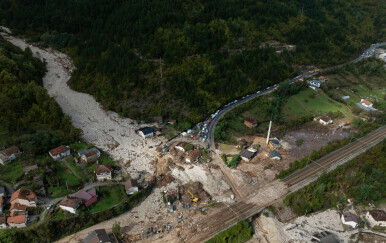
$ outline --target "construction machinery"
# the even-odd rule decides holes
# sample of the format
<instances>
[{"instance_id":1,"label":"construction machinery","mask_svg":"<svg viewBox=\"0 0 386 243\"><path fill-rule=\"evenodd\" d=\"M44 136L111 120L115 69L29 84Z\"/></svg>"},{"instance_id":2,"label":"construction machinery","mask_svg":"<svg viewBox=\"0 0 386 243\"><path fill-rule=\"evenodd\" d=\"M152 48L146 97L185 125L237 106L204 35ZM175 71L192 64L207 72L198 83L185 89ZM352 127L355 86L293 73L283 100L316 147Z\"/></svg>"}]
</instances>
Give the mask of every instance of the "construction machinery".
<instances>
[{"instance_id":1,"label":"construction machinery","mask_svg":"<svg viewBox=\"0 0 386 243\"><path fill-rule=\"evenodd\" d=\"M198 197L194 197L194 195L188 190L187 192L191 195L192 201L195 203L197 203L199 199Z\"/></svg>"}]
</instances>

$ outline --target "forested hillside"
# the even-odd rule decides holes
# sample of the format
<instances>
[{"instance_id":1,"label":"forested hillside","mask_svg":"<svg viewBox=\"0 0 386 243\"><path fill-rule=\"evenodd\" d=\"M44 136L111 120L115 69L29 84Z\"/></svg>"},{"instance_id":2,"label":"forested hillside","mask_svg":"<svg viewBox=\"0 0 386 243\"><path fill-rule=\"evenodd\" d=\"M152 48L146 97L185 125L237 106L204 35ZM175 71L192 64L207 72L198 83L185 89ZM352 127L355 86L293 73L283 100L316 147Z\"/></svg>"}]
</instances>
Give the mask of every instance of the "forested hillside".
<instances>
[{"instance_id":1,"label":"forested hillside","mask_svg":"<svg viewBox=\"0 0 386 243\"><path fill-rule=\"evenodd\" d=\"M45 68L45 64L32 56L31 50L28 49L24 52L10 44L0 37L0 133L0 147L15 145L20 146L27 155L32 157L35 155L45 153L50 149L61 144L79 139L80 131L72 126L69 117L66 117L59 106L53 98L49 97L42 85L42 78L46 72Z\"/></svg>"},{"instance_id":2,"label":"forested hillside","mask_svg":"<svg viewBox=\"0 0 386 243\"><path fill-rule=\"evenodd\" d=\"M268 1L240 0L189 1L173 0L126 1L114 0L50 0L29 1L21 0L5 0L0 2L0 21L20 34L27 35L34 41L40 41L64 50L72 56L77 68L71 80L71 88L92 94L107 108L133 118L146 118L156 115L161 115L182 121L197 122L225 102L282 80L293 75L300 64L315 64L323 66L344 62L364 48L386 36L384 24L386 20L385 4L378 0L272 0ZM269 40L275 40L296 46L296 51L285 51L279 55L273 48L258 48ZM159 61L162 57L162 77Z\"/></svg>"}]
</instances>

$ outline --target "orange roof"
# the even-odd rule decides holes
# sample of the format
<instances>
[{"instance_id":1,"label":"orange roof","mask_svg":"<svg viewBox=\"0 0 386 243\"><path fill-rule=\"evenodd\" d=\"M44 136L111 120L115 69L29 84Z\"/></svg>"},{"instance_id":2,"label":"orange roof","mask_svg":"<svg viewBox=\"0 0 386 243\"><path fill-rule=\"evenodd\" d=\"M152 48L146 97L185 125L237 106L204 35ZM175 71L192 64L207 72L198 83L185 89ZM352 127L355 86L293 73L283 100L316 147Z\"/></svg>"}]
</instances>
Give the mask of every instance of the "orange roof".
<instances>
[{"instance_id":1,"label":"orange roof","mask_svg":"<svg viewBox=\"0 0 386 243\"><path fill-rule=\"evenodd\" d=\"M244 119L246 120L244 121L254 124L258 122L254 119L249 117L248 117Z\"/></svg>"},{"instance_id":2,"label":"orange roof","mask_svg":"<svg viewBox=\"0 0 386 243\"><path fill-rule=\"evenodd\" d=\"M20 188L20 189L13 193L11 198L10 200L11 204L15 199L22 199L26 200L31 201L35 200L36 196L36 194L28 189Z\"/></svg>"},{"instance_id":3,"label":"orange roof","mask_svg":"<svg viewBox=\"0 0 386 243\"><path fill-rule=\"evenodd\" d=\"M67 148L63 145L60 146L49 151L49 153L53 156L54 156L58 155L67 151Z\"/></svg>"},{"instance_id":4,"label":"orange roof","mask_svg":"<svg viewBox=\"0 0 386 243\"><path fill-rule=\"evenodd\" d=\"M26 221L26 215L24 214L21 215L13 216L7 218L7 222L8 224L11 223L18 224L25 223Z\"/></svg>"},{"instance_id":5,"label":"orange roof","mask_svg":"<svg viewBox=\"0 0 386 243\"><path fill-rule=\"evenodd\" d=\"M26 205L22 205L18 203L13 203L12 205L11 203L10 211L12 211L14 209L20 211L25 211L26 209Z\"/></svg>"},{"instance_id":6,"label":"orange roof","mask_svg":"<svg viewBox=\"0 0 386 243\"><path fill-rule=\"evenodd\" d=\"M13 154L19 153L20 151L18 147L16 146L12 146L8 148L7 148L2 151L3 154L7 156L11 156Z\"/></svg>"},{"instance_id":7,"label":"orange roof","mask_svg":"<svg viewBox=\"0 0 386 243\"><path fill-rule=\"evenodd\" d=\"M361 103L364 103L366 105L371 105L372 103L364 99L363 100L362 98Z\"/></svg>"},{"instance_id":8,"label":"orange roof","mask_svg":"<svg viewBox=\"0 0 386 243\"><path fill-rule=\"evenodd\" d=\"M111 165L97 165L96 168L95 173L98 175L104 173L110 173L111 171Z\"/></svg>"}]
</instances>

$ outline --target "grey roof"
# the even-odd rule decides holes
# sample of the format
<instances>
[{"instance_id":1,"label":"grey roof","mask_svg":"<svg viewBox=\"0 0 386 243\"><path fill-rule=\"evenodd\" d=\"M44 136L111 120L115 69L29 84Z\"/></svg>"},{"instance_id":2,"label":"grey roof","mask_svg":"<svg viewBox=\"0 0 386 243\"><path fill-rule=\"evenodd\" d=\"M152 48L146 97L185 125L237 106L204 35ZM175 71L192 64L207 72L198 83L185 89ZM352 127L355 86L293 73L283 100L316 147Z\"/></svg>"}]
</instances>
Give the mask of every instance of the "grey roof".
<instances>
[{"instance_id":1,"label":"grey roof","mask_svg":"<svg viewBox=\"0 0 386 243\"><path fill-rule=\"evenodd\" d=\"M92 151L95 151L98 155L98 156L100 155L100 151L95 147L92 147L94 148L80 150L80 151L77 153L81 156L88 153Z\"/></svg>"},{"instance_id":2,"label":"grey roof","mask_svg":"<svg viewBox=\"0 0 386 243\"><path fill-rule=\"evenodd\" d=\"M345 222L354 222L358 224L359 221L358 220L357 216L354 214L350 212L344 212L343 215Z\"/></svg>"},{"instance_id":3,"label":"grey roof","mask_svg":"<svg viewBox=\"0 0 386 243\"><path fill-rule=\"evenodd\" d=\"M272 158L277 157L282 158L280 154L277 150L274 149L270 151L270 158Z\"/></svg>"},{"instance_id":4,"label":"grey roof","mask_svg":"<svg viewBox=\"0 0 386 243\"><path fill-rule=\"evenodd\" d=\"M88 153L89 149L83 149L78 152L78 153L80 156L85 154Z\"/></svg>"},{"instance_id":5,"label":"grey roof","mask_svg":"<svg viewBox=\"0 0 386 243\"><path fill-rule=\"evenodd\" d=\"M143 127L145 128L141 128L140 131L142 131L143 134L146 135L154 132L152 128L148 127Z\"/></svg>"},{"instance_id":6,"label":"grey roof","mask_svg":"<svg viewBox=\"0 0 386 243\"><path fill-rule=\"evenodd\" d=\"M314 79L314 80L309 81L315 83L317 84L320 84L320 81Z\"/></svg>"},{"instance_id":7,"label":"grey roof","mask_svg":"<svg viewBox=\"0 0 386 243\"><path fill-rule=\"evenodd\" d=\"M317 239L319 242L324 243L339 243L339 242L331 233L327 231L322 231L324 232L318 233L313 235L313 238Z\"/></svg>"},{"instance_id":8,"label":"grey roof","mask_svg":"<svg viewBox=\"0 0 386 243\"><path fill-rule=\"evenodd\" d=\"M242 151L241 149L240 156L245 158L249 160L255 155L255 152L250 151L247 149L243 149Z\"/></svg>"},{"instance_id":9,"label":"grey roof","mask_svg":"<svg viewBox=\"0 0 386 243\"><path fill-rule=\"evenodd\" d=\"M105 229L99 229L95 230L82 241L85 243L110 243L111 241L106 232Z\"/></svg>"},{"instance_id":10,"label":"grey roof","mask_svg":"<svg viewBox=\"0 0 386 243\"><path fill-rule=\"evenodd\" d=\"M270 142L275 145L280 145L280 142L276 139L274 139Z\"/></svg>"}]
</instances>

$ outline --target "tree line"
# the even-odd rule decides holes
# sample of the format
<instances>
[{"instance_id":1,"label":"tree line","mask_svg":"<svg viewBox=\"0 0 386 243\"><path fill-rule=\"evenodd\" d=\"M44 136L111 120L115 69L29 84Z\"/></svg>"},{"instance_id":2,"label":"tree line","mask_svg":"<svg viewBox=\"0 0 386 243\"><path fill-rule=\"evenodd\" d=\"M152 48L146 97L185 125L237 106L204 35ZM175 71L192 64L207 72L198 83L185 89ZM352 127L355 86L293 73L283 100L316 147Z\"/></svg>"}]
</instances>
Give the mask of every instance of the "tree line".
<instances>
[{"instance_id":1,"label":"tree line","mask_svg":"<svg viewBox=\"0 0 386 243\"><path fill-rule=\"evenodd\" d=\"M0 113L2 114L0 118L0 128L5 131L5 138L1 140L0 146L10 146L15 144L19 146L26 152L33 155L45 153L54 147L67 142L79 140L81 132L72 126L70 118L64 114L59 106L54 99L48 96L47 92L42 85L42 79L46 71L45 64L39 60L32 57L32 52L28 49L24 52L4 40L0 37L0 64L1 68L0 77Z\"/></svg>"},{"instance_id":2,"label":"tree line","mask_svg":"<svg viewBox=\"0 0 386 243\"><path fill-rule=\"evenodd\" d=\"M385 10L377 0L364 1L307 0L237 1L231 0L217 1L152 0L148 1L92 0L75 1L45 0L37 1L5 0L0 3L0 22L29 37L33 41L39 41L59 48L71 55L77 68L70 82L71 87L79 91L90 93L106 108L135 119L145 119L157 115L194 123L202 119L224 103L263 87L269 86L293 75L298 64L311 64L329 65L344 62L363 47L385 36L385 30L382 23L386 22ZM258 48L269 39L296 45L296 50L291 52L285 51L280 55L272 48ZM154 59L162 58L163 78L158 63L142 60L139 56Z\"/></svg>"}]
</instances>

